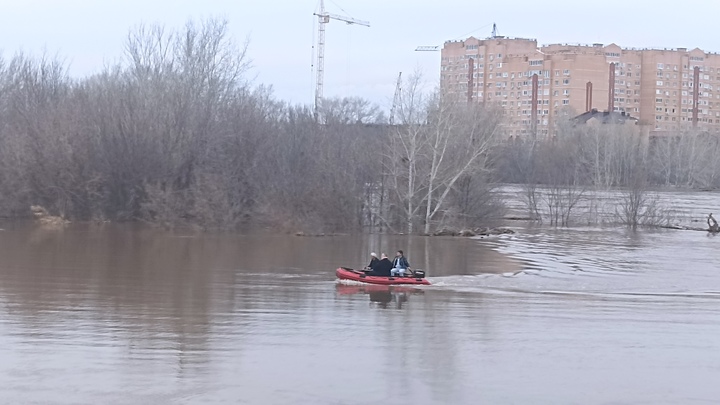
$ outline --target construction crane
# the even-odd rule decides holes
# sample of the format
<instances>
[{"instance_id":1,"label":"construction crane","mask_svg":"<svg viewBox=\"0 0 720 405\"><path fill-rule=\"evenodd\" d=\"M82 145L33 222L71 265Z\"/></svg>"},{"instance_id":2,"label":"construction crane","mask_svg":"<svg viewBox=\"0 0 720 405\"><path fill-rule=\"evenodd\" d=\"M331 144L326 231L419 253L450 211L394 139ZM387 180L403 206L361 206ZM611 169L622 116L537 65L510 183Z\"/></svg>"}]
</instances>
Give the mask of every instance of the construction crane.
<instances>
[{"instance_id":1,"label":"construction crane","mask_svg":"<svg viewBox=\"0 0 720 405\"><path fill-rule=\"evenodd\" d=\"M440 47L438 46L419 46L414 50L417 51L438 51Z\"/></svg>"},{"instance_id":2,"label":"construction crane","mask_svg":"<svg viewBox=\"0 0 720 405\"><path fill-rule=\"evenodd\" d=\"M391 108L389 120L389 124L392 125L394 124L394 119L397 108L400 103L401 91L401 78L402 72L400 72L398 76L396 87L393 99L393 103Z\"/></svg>"},{"instance_id":3,"label":"construction crane","mask_svg":"<svg viewBox=\"0 0 720 405\"><path fill-rule=\"evenodd\" d=\"M324 75L324 63L325 57L324 53L325 43L325 24L329 23L331 19L342 21L350 25L355 24L370 27L370 22L325 12L324 0L320 0L320 8L319 13L313 13L318 19L317 59L316 74L316 83L315 96L314 113L316 121L319 120L319 113L323 97Z\"/></svg>"},{"instance_id":4,"label":"construction crane","mask_svg":"<svg viewBox=\"0 0 720 405\"><path fill-rule=\"evenodd\" d=\"M432 52L440 50L440 46L419 46L414 50L417 51L432 51ZM492 25L491 39L499 37L498 36L497 26L494 22Z\"/></svg>"}]
</instances>

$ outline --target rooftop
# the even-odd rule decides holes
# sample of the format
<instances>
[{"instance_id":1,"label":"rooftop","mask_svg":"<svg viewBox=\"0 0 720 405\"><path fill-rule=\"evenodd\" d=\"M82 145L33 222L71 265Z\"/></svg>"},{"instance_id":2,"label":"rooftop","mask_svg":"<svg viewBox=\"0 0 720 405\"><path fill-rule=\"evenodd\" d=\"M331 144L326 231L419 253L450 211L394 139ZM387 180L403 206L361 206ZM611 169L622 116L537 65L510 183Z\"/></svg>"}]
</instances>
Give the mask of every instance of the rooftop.
<instances>
[{"instance_id":1,"label":"rooftop","mask_svg":"<svg viewBox=\"0 0 720 405\"><path fill-rule=\"evenodd\" d=\"M573 118L574 123L586 124L590 120L594 118L603 124L616 124L618 123L623 124L628 122L628 121L637 123L638 119L629 115L624 112L618 112L600 111L596 109L592 109Z\"/></svg>"},{"instance_id":2,"label":"rooftop","mask_svg":"<svg viewBox=\"0 0 720 405\"><path fill-rule=\"evenodd\" d=\"M563 47L588 48L594 50L599 50L609 46L616 46L623 51L631 52L644 51L656 51L679 52L691 52L695 50L699 50L708 55L718 55L719 52L703 51L698 48L692 48L681 47L673 48L651 47L622 47L613 43L609 44L597 43L590 44L582 43L551 43L540 45L538 49L549 47ZM502 36L479 38L471 36L463 40L448 40L443 44L463 44L469 40L476 40L480 41L493 40L526 41L537 42L537 39L531 38L510 37Z\"/></svg>"}]
</instances>

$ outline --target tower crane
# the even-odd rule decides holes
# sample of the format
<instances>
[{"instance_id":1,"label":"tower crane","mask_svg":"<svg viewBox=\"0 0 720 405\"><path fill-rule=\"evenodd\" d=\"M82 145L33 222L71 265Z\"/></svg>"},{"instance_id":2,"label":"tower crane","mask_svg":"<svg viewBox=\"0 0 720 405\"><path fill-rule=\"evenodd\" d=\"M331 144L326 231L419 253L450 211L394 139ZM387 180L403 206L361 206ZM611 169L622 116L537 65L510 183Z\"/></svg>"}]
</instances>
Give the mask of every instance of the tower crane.
<instances>
[{"instance_id":1,"label":"tower crane","mask_svg":"<svg viewBox=\"0 0 720 405\"><path fill-rule=\"evenodd\" d=\"M325 12L324 0L320 0L320 8L319 13L313 13L318 19L317 59L316 74L317 72L316 81L315 98L314 111L315 119L319 120L319 113L323 97L324 75L324 63L325 57L324 53L325 43L325 24L329 23L331 19L342 21L350 25L355 24L370 27L370 22L356 19L340 15L333 14Z\"/></svg>"},{"instance_id":2,"label":"tower crane","mask_svg":"<svg viewBox=\"0 0 720 405\"><path fill-rule=\"evenodd\" d=\"M416 47L415 51L432 51L430 52L438 51L440 50L440 46L420 46ZM492 30L491 35L488 39L493 39L498 37L498 32L497 27L495 23L493 23L492 26Z\"/></svg>"},{"instance_id":3,"label":"tower crane","mask_svg":"<svg viewBox=\"0 0 720 405\"><path fill-rule=\"evenodd\" d=\"M397 79L396 87L393 99L393 103L391 108L389 120L389 124L392 125L394 124L395 113L400 103L401 91L401 85L402 83L401 78L402 72L400 72Z\"/></svg>"}]
</instances>

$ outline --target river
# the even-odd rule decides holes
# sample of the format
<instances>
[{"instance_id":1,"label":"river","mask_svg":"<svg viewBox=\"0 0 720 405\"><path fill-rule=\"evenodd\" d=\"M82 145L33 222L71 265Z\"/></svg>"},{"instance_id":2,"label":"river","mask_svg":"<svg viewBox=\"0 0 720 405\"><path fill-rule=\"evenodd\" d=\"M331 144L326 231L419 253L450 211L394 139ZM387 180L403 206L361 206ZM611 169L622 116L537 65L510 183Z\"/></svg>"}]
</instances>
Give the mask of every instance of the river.
<instances>
[{"instance_id":1,"label":"river","mask_svg":"<svg viewBox=\"0 0 720 405\"><path fill-rule=\"evenodd\" d=\"M25 222L0 223L0 402L11 404L485 404L716 404L720 395L720 269L717 258L720 238L694 231L632 231L619 227L584 227L561 229L516 223L516 234L483 239L365 235L326 237L169 232L131 224L71 224L64 229L47 229ZM422 288L376 288L335 281L334 269L341 265L357 267L367 264L369 251L392 253L396 248L405 250L412 266L425 268L433 285Z\"/></svg>"}]
</instances>

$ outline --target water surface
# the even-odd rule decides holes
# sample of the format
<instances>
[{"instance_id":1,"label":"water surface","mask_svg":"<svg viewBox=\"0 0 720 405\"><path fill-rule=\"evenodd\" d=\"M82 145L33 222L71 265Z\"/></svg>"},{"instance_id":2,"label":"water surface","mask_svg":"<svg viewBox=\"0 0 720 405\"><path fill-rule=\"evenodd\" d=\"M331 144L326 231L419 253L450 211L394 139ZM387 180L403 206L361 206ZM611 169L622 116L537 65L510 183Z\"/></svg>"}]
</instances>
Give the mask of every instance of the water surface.
<instances>
[{"instance_id":1,"label":"water surface","mask_svg":"<svg viewBox=\"0 0 720 405\"><path fill-rule=\"evenodd\" d=\"M720 239L692 231L629 231L622 228L550 229L546 227L518 227L515 235L481 240L367 235L320 238L292 236L170 233L133 225L72 225L63 230L43 229L28 223L8 223L0 235L0 402L51 404L99 403L110 404L164 403L181 404L243 403L252 404L478 404L608 404L715 403L720 396L720 281L716 253ZM336 266L365 266L370 251L391 253L398 248L406 251L412 266L426 268L434 285L425 288L373 287L338 283L333 276Z\"/></svg>"}]
</instances>

